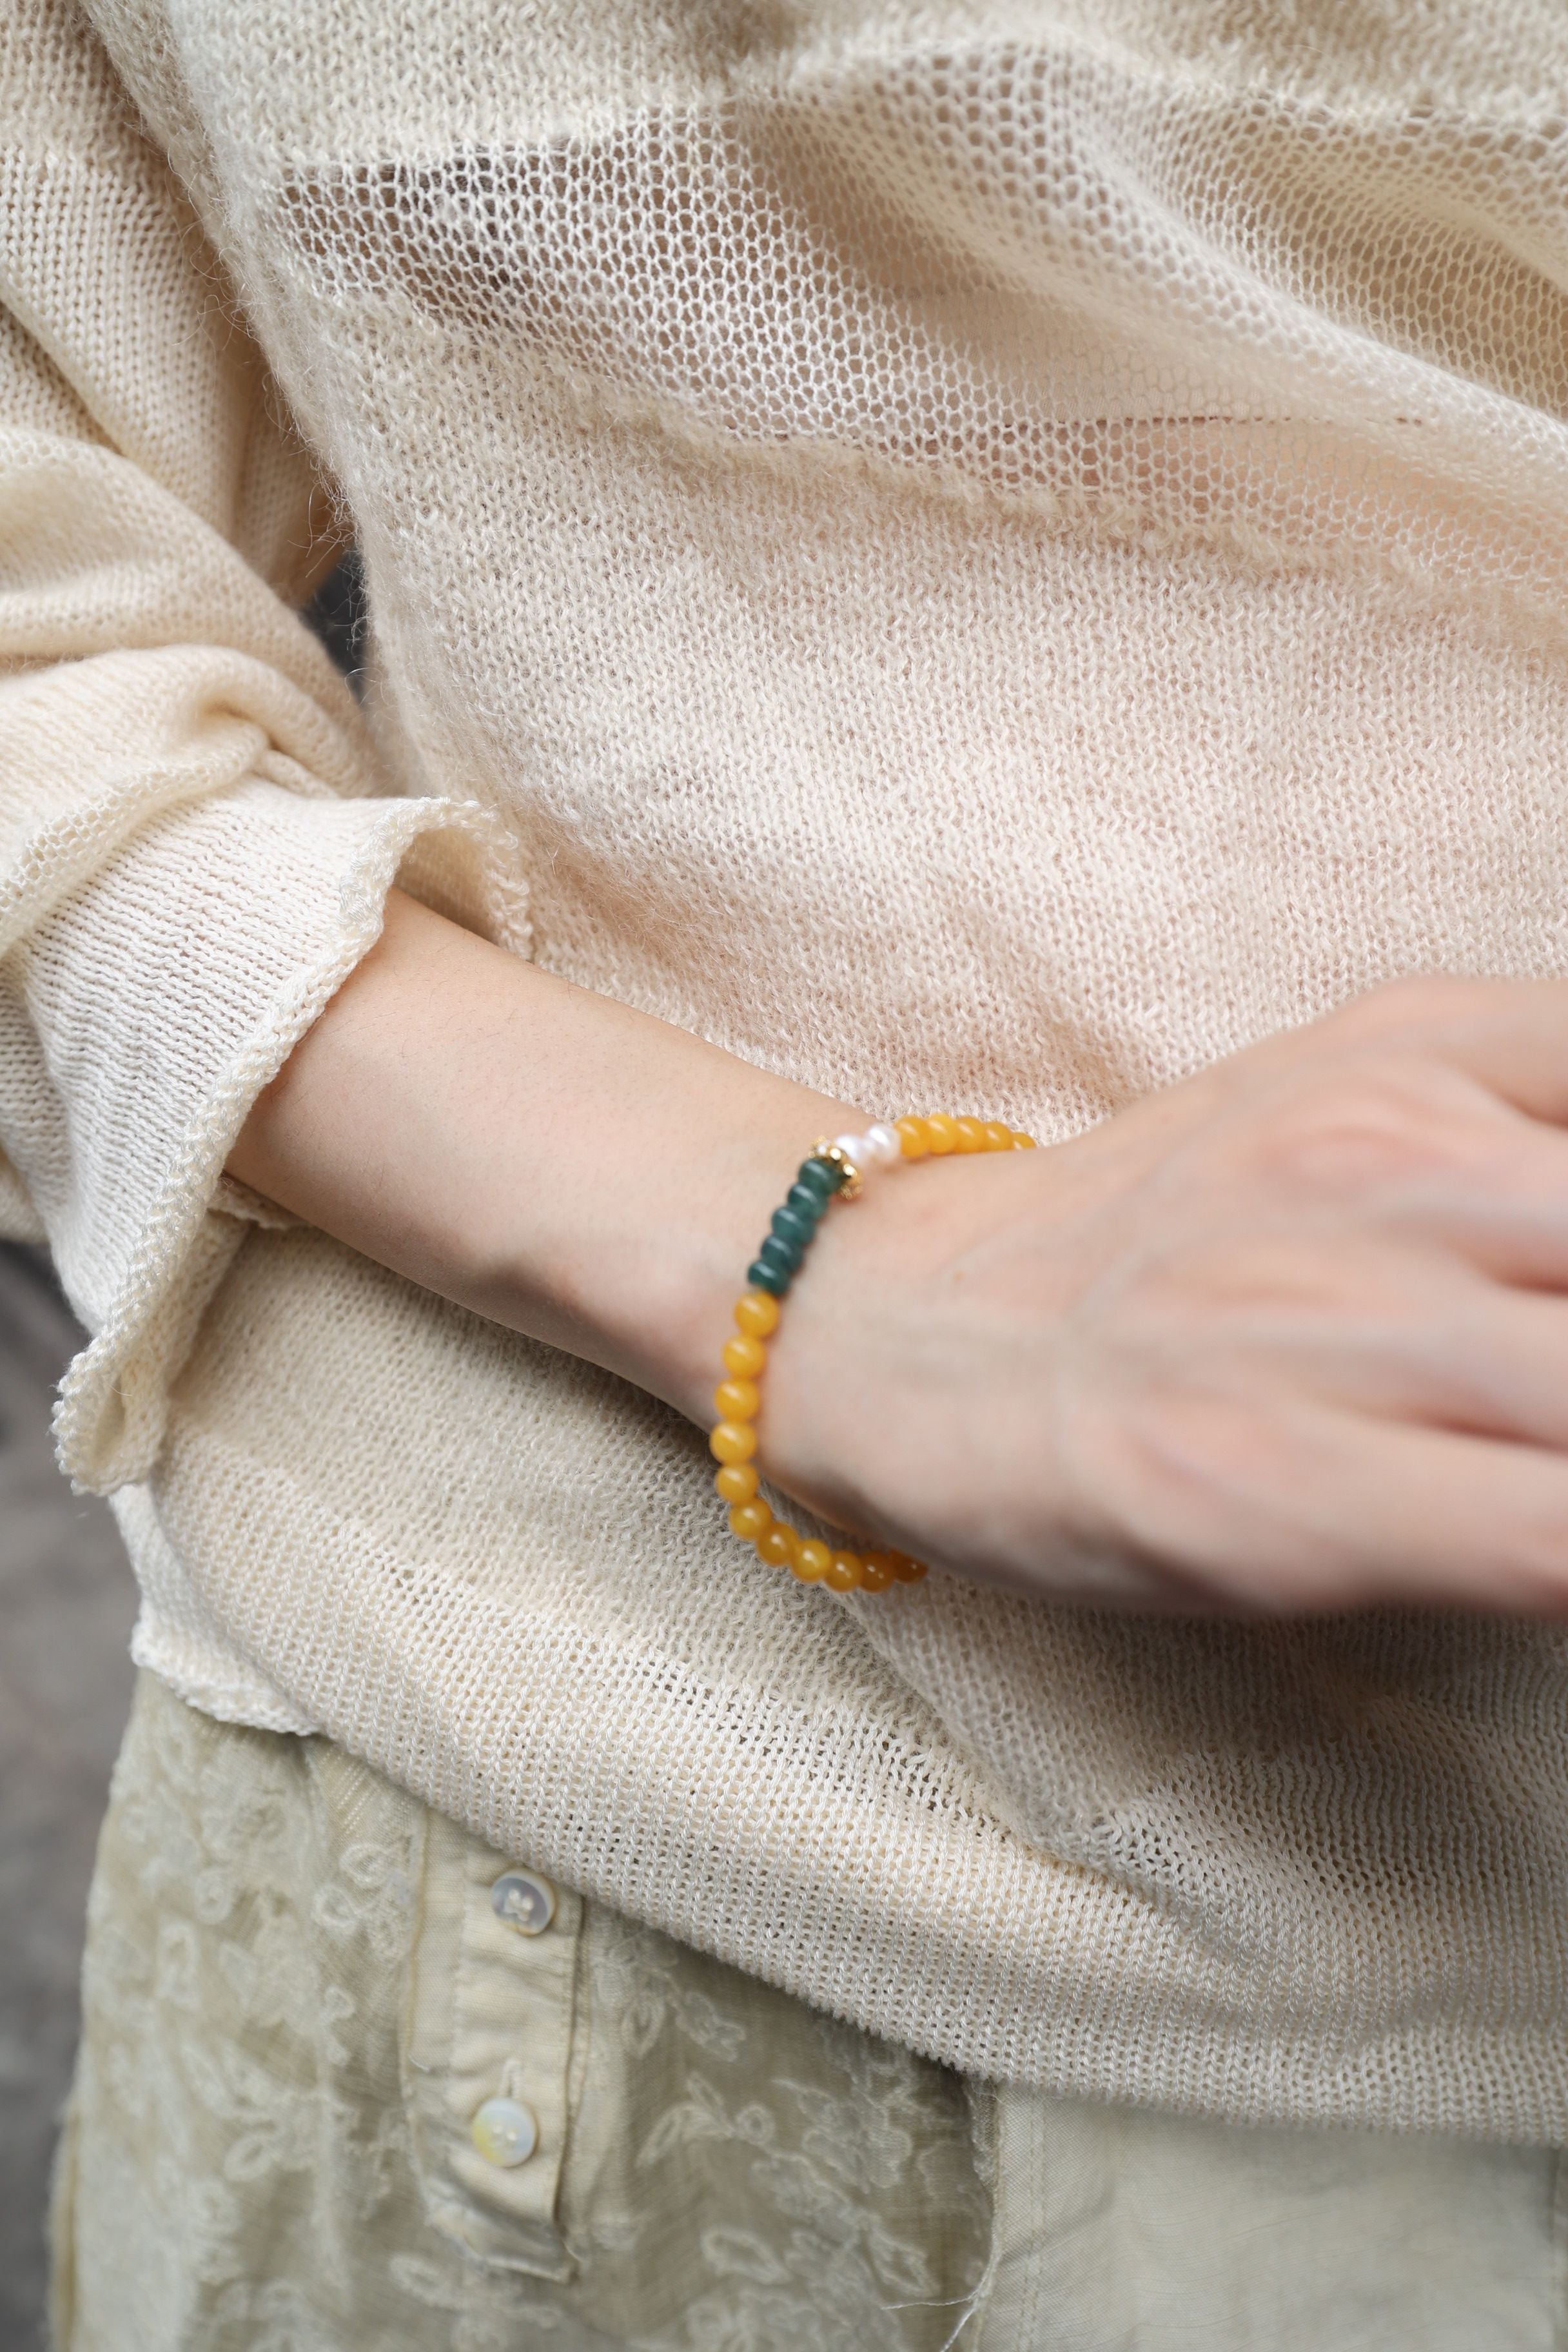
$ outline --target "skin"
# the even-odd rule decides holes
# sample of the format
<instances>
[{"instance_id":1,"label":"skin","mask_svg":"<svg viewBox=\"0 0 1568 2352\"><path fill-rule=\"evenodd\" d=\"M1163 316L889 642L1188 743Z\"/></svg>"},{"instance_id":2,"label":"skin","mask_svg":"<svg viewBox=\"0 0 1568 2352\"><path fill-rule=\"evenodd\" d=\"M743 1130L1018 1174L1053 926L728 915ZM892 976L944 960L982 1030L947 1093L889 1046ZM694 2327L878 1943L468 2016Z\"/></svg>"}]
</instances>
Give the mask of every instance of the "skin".
<instances>
[{"instance_id":1,"label":"skin","mask_svg":"<svg viewBox=\"0 0 1568 2352\"><path fill-rule=\"evenodd\" d=\"M1268 1040L1048 1150L933 1161L892 1175L827 1217L771 1351L760 1458L770 1478L840 1525L969 1576L1062 1601L1180 1612L1265 1614L1417 1601L1568 1618L1568 983L1426 980L1388 985L1316 1023ZM865 1114L521 962L394 892L384 934L257 1104L228 1162L234 1175L368 1255L503 1324L607 1366L705 1424L738 1278L795 1163L816 1136L864 1124Z\"/></svg>"}]
</instances>

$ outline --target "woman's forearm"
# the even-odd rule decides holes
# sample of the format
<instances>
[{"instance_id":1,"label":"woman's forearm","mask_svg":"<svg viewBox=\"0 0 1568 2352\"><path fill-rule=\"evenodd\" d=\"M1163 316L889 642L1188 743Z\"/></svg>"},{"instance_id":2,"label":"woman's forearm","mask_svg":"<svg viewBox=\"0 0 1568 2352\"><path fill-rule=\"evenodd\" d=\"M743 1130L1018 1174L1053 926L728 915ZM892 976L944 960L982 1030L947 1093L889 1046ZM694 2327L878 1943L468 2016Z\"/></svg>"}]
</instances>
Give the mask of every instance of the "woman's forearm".
<instances>
[{"instance_id":1,"label":"woman's forearm","mask_svg":"<svg viewBox=\"0 0 1568 2352\"><path fill-rule=\"evenodd\" d=\"M851 1108L763 1071L673 1026L542 972L394 891L384 934L255 1106L227 1163L237 1179L382 1264L501 1323L608 1367L701 1420L738 1282L791 1166L816 1135L849 1124Z\"/></svg>"}]
</instances>

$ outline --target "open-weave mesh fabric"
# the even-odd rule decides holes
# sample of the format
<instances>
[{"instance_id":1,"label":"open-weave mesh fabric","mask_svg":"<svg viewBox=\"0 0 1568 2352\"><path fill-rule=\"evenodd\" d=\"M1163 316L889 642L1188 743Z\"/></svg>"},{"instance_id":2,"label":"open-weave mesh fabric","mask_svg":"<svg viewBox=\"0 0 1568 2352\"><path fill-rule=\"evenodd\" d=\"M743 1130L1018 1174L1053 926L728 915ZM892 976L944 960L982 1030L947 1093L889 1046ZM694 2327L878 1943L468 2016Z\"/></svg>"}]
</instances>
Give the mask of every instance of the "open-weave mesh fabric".
<instances>
[{"instance_id":1,"label":"open-weave mesh fabric","mask_svg":"<svg viewBox=\"0 0 1568 2352\"><path fill-rule=\"evenodd\" d=\"M94 1333L61 1412L68 1464L121 1500L149 1598L141 1654L207 1706L275 1727L314 1725L437 1805L623 1910L965 2069L1192 2109L1568 2137L1568 1687L1555 1633L1429 1617L1258 1629L1100 1622L933 1580L889 1603L837 1603L760 1574L715 1526L698 1435L616 1384L463 1317L213 1188L245 1105L370 938L390 872L552 968L882 1112L952 1102L1059 1138L1151 1087L1402 970L1568 970L1567 667L1558 565L1568 517L1568 19L1552 0L781 5L459 0L91 0L96 38L67 0L17 0L0 27L4 638L0 1127L16 1218L47 1232ZM326 514L325 482L363 551L375 635L363 726L292 617Z\"/></svg>"},{"instance_id":2,"label":"open-weave mesh fabric","mask_svg":"<svg viewBox=\"0 0 1568 2352\"><path fill-rule=\"evenodd\" d=\"M1545 605L1536 617L1555 640L1563 488L1560 417L1567 389L1553 63L1526 38L1527 78L1497 78L1521 56L1491 13L1487 56L1445 54L1423 26L1406 58L1337 54L1329 10L1319 37L1254 22L1227 55L1212 10L1150 11L1143 24L1068 8L995 12L992 25L898 24L894 10L756 38L724 62L678 55L666 80L559 129L548 92L533 122L455 141L456 152L358 155L267 175L267 229L285 274L278 303L437 322L467 341L520 350L595 406L736 454L854 457L878 467L888 491L985 491L1016 512L1161 550L1209 545L1276 565L1335 564L1361 556L1404 576ZM583 33L612 73L624 21Z\"/></svg>"}]
</instances>

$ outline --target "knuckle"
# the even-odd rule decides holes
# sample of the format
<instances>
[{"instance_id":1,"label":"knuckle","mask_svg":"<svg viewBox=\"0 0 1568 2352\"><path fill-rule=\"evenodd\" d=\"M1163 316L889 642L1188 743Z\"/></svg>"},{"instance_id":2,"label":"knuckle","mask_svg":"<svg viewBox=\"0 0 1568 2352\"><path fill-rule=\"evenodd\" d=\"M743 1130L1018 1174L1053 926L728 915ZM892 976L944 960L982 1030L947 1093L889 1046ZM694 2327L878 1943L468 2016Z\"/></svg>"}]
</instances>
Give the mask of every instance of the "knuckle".
<instances>
[{"instance_id":1,"label":"knuckle","mask_svg":"<svg viewBox=\"0 0 1568 2352\"><path fill-rule=\"evenodd\" d=\"M1260 1172L1297 1192L1339 1194L1408 1178L1451 1163L1457 1153L1450 1122L1411 1073L1373 1066L1332 1077L1269 1108L1258 1136L1255 1159Z\"/></svg>"}]
</instances>

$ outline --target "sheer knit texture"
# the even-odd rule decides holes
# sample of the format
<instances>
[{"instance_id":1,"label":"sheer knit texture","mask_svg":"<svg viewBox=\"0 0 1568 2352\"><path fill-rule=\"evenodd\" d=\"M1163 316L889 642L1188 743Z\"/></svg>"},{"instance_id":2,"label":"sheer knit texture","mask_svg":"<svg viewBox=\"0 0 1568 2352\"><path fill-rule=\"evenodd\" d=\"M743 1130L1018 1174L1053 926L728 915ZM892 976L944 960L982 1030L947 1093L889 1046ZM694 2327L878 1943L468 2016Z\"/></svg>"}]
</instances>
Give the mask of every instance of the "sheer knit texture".
<instances>
[{"instance_id":1,"label":"sheer knit texture","mask_svg":"<svg viewBox=\"0 0 1568 2352\"><path fill-rule=\"evenodd\" d=\"M1568 517L1568 17L1550 0L1275 7L1267 0L689 6L602 0L498 11L489 0L14 0L0 24L4 688L0 688L0 1133L15 1223L47 1235L94 1338L63 1392L61 1451L78 1480L115 1491L148 1596L137 1651L198 1705L262 1727L315 1727L504 1853L861 2025L976 2074L1203 2113L1568 2138L1568 1699L1560 1633L1428 1614L1250 1627L1103 1620L931 1580L889 1602L802 1592L733 1548L711 1506L700 1433L613 1380L468 1318L223 1188L218 1171L247 1103L373 936L389 876L555 970L879 1112L954 1103L1057 1139L1218 1055L1410 968L1537 974L1568 970L1568 656L1559 566ZM363 722L295 619L331 517L363 551L375 629Z\"/></svg>"}]
</instances>

